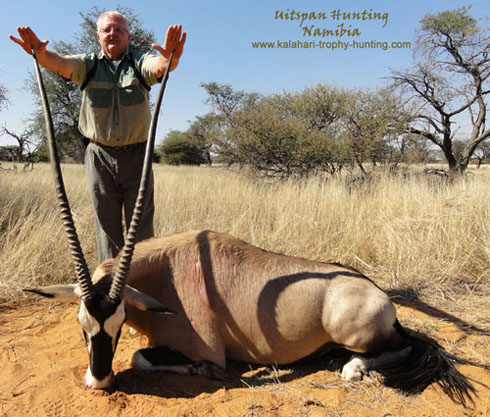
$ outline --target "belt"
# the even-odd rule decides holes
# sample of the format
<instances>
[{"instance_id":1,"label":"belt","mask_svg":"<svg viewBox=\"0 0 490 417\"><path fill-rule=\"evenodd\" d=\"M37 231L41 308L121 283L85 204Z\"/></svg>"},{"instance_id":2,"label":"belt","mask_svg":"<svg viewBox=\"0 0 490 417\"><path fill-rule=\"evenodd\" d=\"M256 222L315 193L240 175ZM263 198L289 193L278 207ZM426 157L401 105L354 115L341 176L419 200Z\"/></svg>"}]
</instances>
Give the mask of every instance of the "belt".
<instances>
[{"instance_id":1,"label":"belt","mask_svg":"<svg viewBox=\"0 0 490 417\"><path fill-rule=\"evenodd\" d=\"M123 151L131 148L137 145L141 145L145 143L146 142L141 142L133 144L120 146L112 146L106 145L99 143L92 139L90 139L90 143L94 144L108 150L121 151Z\"/></svg>"}]
</instances>

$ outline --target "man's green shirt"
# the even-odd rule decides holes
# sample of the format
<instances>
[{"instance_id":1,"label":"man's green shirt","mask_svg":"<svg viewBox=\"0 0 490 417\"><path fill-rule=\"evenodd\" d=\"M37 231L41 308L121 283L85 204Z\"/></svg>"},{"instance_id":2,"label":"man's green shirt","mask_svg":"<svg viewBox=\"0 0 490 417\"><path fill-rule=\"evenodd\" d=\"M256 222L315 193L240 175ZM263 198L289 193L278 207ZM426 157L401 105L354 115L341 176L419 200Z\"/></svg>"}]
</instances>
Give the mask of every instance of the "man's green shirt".
<instances>
[{"instance_id":1,"label":"man's green shirt","mask_svg":"<svg viewBox=\"0 0 490 417\"><path fill-rule=\"evenodd\" d=\"M124 55L121 61L114 63L101 52L97 54L85 54L70 56L69 58L73 64L73 71L71 81L79 85L83 85L87 74L95 64L97 58L98 60L96 70L83 91L79 122L79 130L87 138L103 145L112 146L124 146L147 141L150 119L149 92L140 82L131 65L128 54ZM157 80L152 71L154 60L159 58L150 53L134 52L132 56L136 67L148 85L156 84Z\"/></svg>"}]
</instances>

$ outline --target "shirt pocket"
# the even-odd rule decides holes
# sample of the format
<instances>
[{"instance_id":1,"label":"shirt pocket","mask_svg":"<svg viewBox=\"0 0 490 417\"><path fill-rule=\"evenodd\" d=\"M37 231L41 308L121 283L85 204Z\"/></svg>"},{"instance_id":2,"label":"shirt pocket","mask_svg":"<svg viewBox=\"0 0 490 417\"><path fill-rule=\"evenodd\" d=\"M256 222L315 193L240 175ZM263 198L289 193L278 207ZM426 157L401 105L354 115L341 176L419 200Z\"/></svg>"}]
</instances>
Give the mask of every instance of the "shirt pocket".
<instances>
[{"instance_id":1,"label":"shirt pocket","mask_svg":"<svg viewBox=\"0 0 490 417\"><path fill-rule=\"evenodd\" d=\"M90 107L97 108L107 108L112 107L113 99L113 90L107 88L89 87L87 94L88 100Z\"/></svg>"},{"instance_id":2,"label":"shirt pocket","mask_svg":"<svg viewBox=\"0 0 490 417\"><path fill-rule=\"evenodd\" d=\"M145 95L139 82L137 79L132 79L130 80L124 81L120 84L118 89L119 93L119 97L121 105L126 107L141 104L145 102Z\"/></svg>"}]
</instances>

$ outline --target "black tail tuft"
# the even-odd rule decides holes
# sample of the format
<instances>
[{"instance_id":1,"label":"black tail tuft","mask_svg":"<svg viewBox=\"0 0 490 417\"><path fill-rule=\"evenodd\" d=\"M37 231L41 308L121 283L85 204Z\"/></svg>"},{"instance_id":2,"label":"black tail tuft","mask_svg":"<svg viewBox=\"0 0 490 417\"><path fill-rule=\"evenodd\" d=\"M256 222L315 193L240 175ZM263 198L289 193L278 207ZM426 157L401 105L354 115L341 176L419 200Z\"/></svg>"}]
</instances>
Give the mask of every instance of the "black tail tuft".
<instances>
[{"instance_id":1,"label":"black tail tuft","mask_svg":"<svg viewBox=\"0 0 490 417\"><path fill-rule=\"evenodd\" d=\"M405 339L412 350L402 363L385 368L375 369L383 375L385 384L410 394L420 393L432 383L436 382L452 400L466 407L469 402L474 404L473 397L477 392L468 378L459 372L453 365L469 363L447 352L434 340L425 335L408 333L397 320L395 327L399 335Z\"/></svg>"}]
</instances>

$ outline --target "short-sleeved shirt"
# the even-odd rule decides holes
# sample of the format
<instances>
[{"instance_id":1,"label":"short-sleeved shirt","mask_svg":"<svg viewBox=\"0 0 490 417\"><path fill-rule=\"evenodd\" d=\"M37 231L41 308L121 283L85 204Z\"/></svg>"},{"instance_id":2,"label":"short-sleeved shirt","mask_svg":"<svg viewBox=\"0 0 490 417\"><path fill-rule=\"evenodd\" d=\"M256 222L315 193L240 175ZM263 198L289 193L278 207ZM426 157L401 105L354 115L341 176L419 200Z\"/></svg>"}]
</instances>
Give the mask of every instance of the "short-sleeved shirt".
<instances>
[{"instance_id":1,"label":"short-sleeved shirt","mask_svg":"<svg viewBox=\"0 0 490 417\"><path fill-rule=\"evenodd\" d=\"M98 59L96 70L83 91L79 122L79 130L87 138L103 145L112 146L124 146L147 141L151 117L149 102L149 92L141 83L130 64L129 55L126 53L118 64L109 60L102 51L98 54L87 54L75 55L68 57L74 66L71 81L79 85L84 83L88 72L92 69ZM151 53L133 52L132 56L136 67L147 84L152 85L158 82L152 71L154 61L157 57Z\"/></svg>"}]
</instances>

